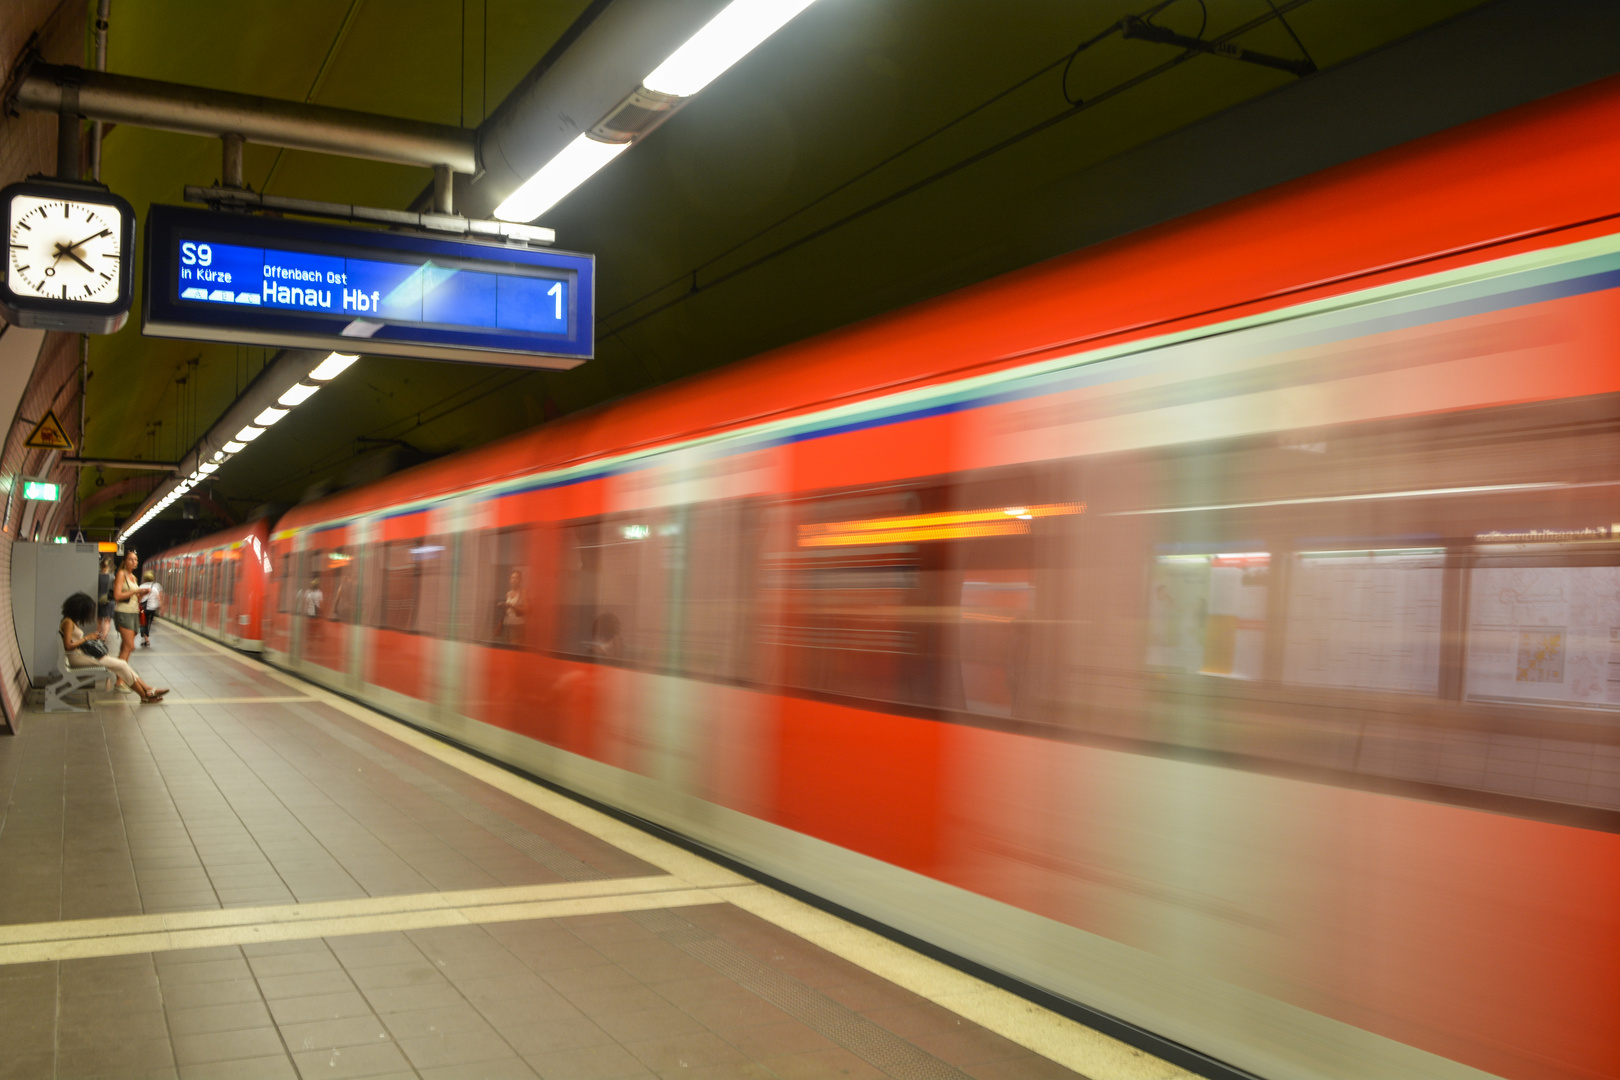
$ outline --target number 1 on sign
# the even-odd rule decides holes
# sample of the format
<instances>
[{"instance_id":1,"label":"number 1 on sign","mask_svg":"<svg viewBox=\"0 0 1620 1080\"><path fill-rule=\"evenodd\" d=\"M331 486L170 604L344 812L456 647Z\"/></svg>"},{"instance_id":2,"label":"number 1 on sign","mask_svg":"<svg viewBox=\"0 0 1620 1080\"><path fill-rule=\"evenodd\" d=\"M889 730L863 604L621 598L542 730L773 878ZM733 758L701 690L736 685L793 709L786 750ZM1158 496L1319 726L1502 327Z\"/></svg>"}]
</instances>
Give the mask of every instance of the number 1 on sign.
<instances>
[{"instance_id":1,"label":"number 1 on sign","mask_svg":"<svg viewBox=\"0 0 1620 1080\"><path fill-rule=\"evenodd\" d=\"M555 316L558 320L562 319L563 286L561 282L557 282L547 291L546 295L551 296L555 298Z\"/></svg>"}]
</instances>

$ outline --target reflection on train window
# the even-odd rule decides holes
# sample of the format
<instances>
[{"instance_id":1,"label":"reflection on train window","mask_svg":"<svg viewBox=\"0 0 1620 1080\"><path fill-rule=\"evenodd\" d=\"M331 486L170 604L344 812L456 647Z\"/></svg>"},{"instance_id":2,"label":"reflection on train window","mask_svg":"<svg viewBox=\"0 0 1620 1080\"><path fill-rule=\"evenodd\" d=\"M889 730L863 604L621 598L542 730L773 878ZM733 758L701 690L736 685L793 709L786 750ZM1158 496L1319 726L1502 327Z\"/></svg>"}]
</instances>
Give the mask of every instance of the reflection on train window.
<instances>
[{"instance_id":1,"label":"reflection on train window","mask_svg":"<svg viewBox=\"0 0 1620 1080\"><path fill-rule=\"evenodd\" d=\"M462 627L467 638L491 644L532 647L538 644L535 635L536 598L532 568L538 530L531 526L482 531L469 538L470 551L463 556L465 572L470 574L475 584L466 591L467 600L463 602ZM439 540L424 546L443 546ZM442 558L443 553L423 553Z\"/></svg>"},{"instance_id":2,"label":"reflection on train window","mask_svg":"<svg viewBox=\"0 0 1620 1080\"><path fill-rule=\"evenodd\" d=\"M667 540L672 549L668 556L684 565L679 591L679 609L674 618L679 626L680 668L684 673L709 678L748 679L753 673L756 630L753 599L760 544L760 508L755 500L738 499L689 507Z\"/></svg>"},{"instance_id":3,"label":"reflection on train window","mask_svg":"<svg viewBox=\"0 0 1620 1080\"><path fill-rule=\"evenodd\" d=\"M373 549L374 554L368 556L367 625L405 632L418 632L437 629L443 622L443 609L448 593L445 568L448 543L444 536L392 541Z\"/></svg>"},{"instance_id":4,"label":"reflection on train window","mask_svg":"<svg viewBox=\"0 0 1620 1080\"><path fill-rule=\"evenodd\" d=\"M294 613L297 609L296 601L298 590L295 584L297 579L293 572L296 560L292 552L284 550L276 561L275 577L279 611L283 613Z\"/></svg>"},{"instance_id":5,"label":"reflection on train window","mask_svg":"<svg viewBox=\"0 0 1620 1080\"><path fill-rule=\"evenodd\" d=\"M923 640L923 550L914 533L904 529L860 528L859 523L899 522L919 514L922 494L914 490L818 499L798 505L791 548L772 552L771 574L784 593L775 624L767 628L767 637L783 654L782 680L789 685L809 690L887 702L924 705L933 703L926 674L927 652Z\"/></svg>"},{"instance_id":6,"label":"reflection on train window","mask_svg":"<svg viewBox=\"0 0 1620 1080\"><path fill-rule=\"evenodd\" d=\"M1177 551L1156 556L1150 582L1148 667L1163 671L1251 679L1260 679L1263 670L1270 553L1251 549L1253 544L1236 544L1226 550L1199 552Z\"/></svg>"},{"instance_id":7,"label":"reflection on train window","mask_svg":"<svg viewBox=\"0 0 1620 1080\"><path fill-rule=\"evenodd\" d=\"M824 496L796 503L786 545L778 538L767 563L768 578L780 593L765 635L783 654L779 681L805 690L923 708L1012 716L1024 711L1038 618L1039 536L1062 537L1066 521L1084 513L1084 504L1041 491L1032 472L943 477L909 489Z\"/></svg>"},{"instance_id":8,"label":"reflection on train window","mask_svg":"<svg viewBox=\"0 0 1620 1080\"><path fill-rule=\"evenodd\" d=\"M557 647L560 652L599 659L622 661L655 668L670 667L673 659L664 633L670 573L679 566L683 550L681 525L660 511L620 515L569 525L564 551L564 578Z\"/></svg>"},{"instance_id":9,"label":"reflection on train window","mask_svg":"<svg viewBox=\"0 0 1620 1080\"><path fill-rule=\"evenodd\" d=\"M1307 551L1296 554L1290 574L1284 681L1297 684L1436 695L1439 691L1444 548Z\"/></svg>"},{"instance_id":10,"label":"reflection on train window","mask_svg":"<svg viewBox=\"0 0 1620 1080\"><path fill-rule=\"evenodd\" d=\"M303 583L296 596L296 612L306 618L353 623L355 616L356 588L352 553L343 547L317 549L305 552Z\"/></svg>"},{"instance_id":11,"label":"reflection on train window","mask_svg":"<svg viewBox=\"0 0 1620 1080\"><path fill-rule=\"evenodd\" d=\"M963 706L967 711L988 715L1011 716L1020 697L1021 681L1027 664L1034 592L1026 569L1021 576L1016 572L978 573L962 581L960 600L960 647Z\"/></svg>"},{"instance_id":12,"label":"reflection on train window","mask_svg":"<svg viewBox=\"0 0 1620 1080\"><path fill-rule=\"evenodd\" d=\"M1484 565L1474 568L1470 587L1466 688L1469 699L1620 710L1620 567L1609 565L1548 565L1546 560L1538 564L1508 562L1502 565Z\"/></svg>"}]
</instances>

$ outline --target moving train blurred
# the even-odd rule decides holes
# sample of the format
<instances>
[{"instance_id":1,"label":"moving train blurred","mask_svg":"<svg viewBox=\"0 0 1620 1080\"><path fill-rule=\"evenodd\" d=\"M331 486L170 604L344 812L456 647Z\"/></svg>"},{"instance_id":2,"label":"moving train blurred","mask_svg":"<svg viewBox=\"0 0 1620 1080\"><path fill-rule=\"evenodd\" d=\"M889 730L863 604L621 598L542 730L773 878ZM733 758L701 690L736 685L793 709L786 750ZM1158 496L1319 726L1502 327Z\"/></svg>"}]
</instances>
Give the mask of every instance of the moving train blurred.
<instances>
[{"instance_id":1,"label":"moving train blurred","mask_svg":"<svg viewBox=\"0 0 1620 1080\"><path fill-rule=\"evenodd\" d=\"M174 615L243 645L258 621L270 662L612 805L996 970L1264 1076L1600 1077L1620 1074L1620 219L1620 83L1610 80L294 509L279 521L205 539L160 559Z\"/></svg>"}]
</instances>

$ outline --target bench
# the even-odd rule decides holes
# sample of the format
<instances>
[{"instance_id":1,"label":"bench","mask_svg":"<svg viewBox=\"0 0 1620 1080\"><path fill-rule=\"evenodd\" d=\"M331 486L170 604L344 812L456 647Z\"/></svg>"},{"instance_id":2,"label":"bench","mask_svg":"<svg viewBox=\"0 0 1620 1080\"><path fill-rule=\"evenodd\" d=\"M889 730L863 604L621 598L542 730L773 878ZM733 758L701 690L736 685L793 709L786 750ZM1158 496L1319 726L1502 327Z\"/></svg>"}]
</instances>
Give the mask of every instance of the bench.
<instances>
[{"instance_id":1,"label":"bench","mask_svg":"<svg viewBox=\"0 0 1620 1080\"><path fill-rule=\"evenodd\" d=\"M84 667L70 667L65 650L59 648L56 667L57 679L44 687L43 712L85 712L89 709L72 705L65 700L65 695L82 690L91 691L111 673L99 665Z\"/></svg>"}]
</instances>

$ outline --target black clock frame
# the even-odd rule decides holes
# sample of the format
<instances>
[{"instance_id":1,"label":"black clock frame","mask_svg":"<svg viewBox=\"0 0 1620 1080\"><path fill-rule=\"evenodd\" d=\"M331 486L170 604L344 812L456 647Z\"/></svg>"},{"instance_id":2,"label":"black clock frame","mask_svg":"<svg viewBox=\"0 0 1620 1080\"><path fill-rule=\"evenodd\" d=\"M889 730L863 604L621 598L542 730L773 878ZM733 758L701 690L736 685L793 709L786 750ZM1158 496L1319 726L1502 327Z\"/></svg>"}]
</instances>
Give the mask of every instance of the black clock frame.
<instances>
[{"instance_id":1,"label":"black clock frame","mask_svg":"<svg viewBox=\"0 0 1620 1080\"><path fill-rule=\"evenodd\" d=\"M0 205L5 215L4 230L9 246L13 223L9 214L16 195L110 206L120 211L122 223L119 252L120 273L117 295L110 301L67 300L19 294L10 289L10 253L0 266L0 315L17 327L72 332L113 334L125 324L132 305L135 237L135 215L130 203L103 185L92 181L73 181L36 175L0 189Z\"/></svg>"}]
</instances>

